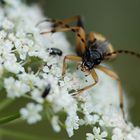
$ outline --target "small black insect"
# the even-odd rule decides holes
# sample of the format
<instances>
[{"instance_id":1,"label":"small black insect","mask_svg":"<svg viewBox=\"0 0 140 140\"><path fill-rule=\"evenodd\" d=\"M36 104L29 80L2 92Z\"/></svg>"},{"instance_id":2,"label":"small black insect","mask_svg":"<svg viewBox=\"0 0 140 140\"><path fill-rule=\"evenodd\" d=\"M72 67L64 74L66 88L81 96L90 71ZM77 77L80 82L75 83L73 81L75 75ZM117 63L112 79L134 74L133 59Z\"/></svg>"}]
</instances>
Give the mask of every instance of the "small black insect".
<instances>
[{"instance_id":1,"label":"small black insect","mask_svg":"<svg viewBox=\"0 0 140 140\"><path fill-rule=\"evenodd\" d=\"M62 56L63 53L60 49L56 48L48 48L47 51L49 51L49 54L55 56L55 55Z\"/></svg>"},{"instance_id":2,"label":"small black insect","mask_svg":"<svg viewBox=\"0 0 140 140\"><path fill-rule=\"evenodd\" d=\"M51 85L49 83L42 94L42 98L46 98L49 93L51 89Z\"/></svg>"}]
</instances>

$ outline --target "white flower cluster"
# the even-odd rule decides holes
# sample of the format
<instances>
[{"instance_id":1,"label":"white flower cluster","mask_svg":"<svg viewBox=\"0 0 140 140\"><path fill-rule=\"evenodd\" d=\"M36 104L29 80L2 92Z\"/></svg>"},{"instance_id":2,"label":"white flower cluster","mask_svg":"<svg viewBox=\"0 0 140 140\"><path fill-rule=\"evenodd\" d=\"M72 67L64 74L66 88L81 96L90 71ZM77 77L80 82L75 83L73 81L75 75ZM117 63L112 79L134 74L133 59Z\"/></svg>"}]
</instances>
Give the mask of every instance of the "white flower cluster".
<instances>
[{"instance_id":1,"label":"white flower cluster","mask_svg":"<svg viewBox=\"0 0 140 140\"><path fill-rule=\"evenodd\" d=\"M6 3L0 6L0 78L2 84L0 88L6 91L7 97L14 99L24 97L32 100L27 105L19 110L22 118L31 124L41 120L44 112L50 121L55 132L61 131L61 127L64 126L69 136L70 137L74 135L74 130L78 130L80 126L87 125L92 126L92 132L86 134L88 140L140 140L140 129L133 126L130 122L126 123L123 118L119 106L118 90L115 81L101 72L97 71L100 79L98 85L82 94L78 96L72 96L72 93L84 86L93 82L90 76L85 77L83 73L79 70L72 71L69 65L66 75L62 77L62 69L63 57L67 54L71 54L69 45L63 33L48 34L43 37L40 33L42 29L46 31L51 29L50 23L47 23L42 27L35 25L44 18L41 13L39 8L35 6L31 6L29 7L17 0L4 0ZM48 48L58 48L63 51L63 56L52 56L48 50ZM60 119L59 113L66 113L66 118L64 122ZM50 84L50 89L49 89L46 97L42 97L42 95L48 87Z\"/></svg>"}]
</instances>

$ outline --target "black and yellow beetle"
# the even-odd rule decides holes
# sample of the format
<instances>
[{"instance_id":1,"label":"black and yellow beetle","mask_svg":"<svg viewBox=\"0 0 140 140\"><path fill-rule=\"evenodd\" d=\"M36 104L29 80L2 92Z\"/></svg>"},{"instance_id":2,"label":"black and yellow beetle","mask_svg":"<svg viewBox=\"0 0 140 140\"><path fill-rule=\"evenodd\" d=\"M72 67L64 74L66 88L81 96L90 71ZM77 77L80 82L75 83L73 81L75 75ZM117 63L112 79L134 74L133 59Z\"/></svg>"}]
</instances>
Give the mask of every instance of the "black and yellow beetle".
<instances>
[{"instance_id":1,"label":"black and yellow beetle","mask_svg":"<svg viewBox=\"0 0 140 140\"><path fill-rule=\"evenodd\" d=\"M117 80L119 89L120 105L120 107L124 118L123 98L123 94L122 91L121 82L119 77L116 73L101 65L99 64L103 61L107 61L107 60L115 58L117 54L123 53L128 54L134 55L138 57L140 57L140 54L132 51L124 50L120 50L114 51L114 50L111 44L100 34L92 32L90 32L86 34L84 28L82 21L80 16L75 16L73 17L61 20L49 19L44 20L38 23L37 25L38 25L43 22L51 22L52 24L52 30L47 32L41 32L42 35L49 33L61 32L70 31L74 32L76 35L76 49L77 55L69 55L65 56L63 62L63 66L62 75L64 75L66 71L67 63L66 65L66 60L69 60L82 62L80 66L81 70L90 74L93 78L95 82L94 83L79 90L78 89L78 94L82 93L83 91L88 89L96 85L98 81L98 77L95 69L101 70L102 71L113 78L113 79ZM77 25L76 26L72 26L68 24L75 21L77 21Z\"/></svg>"}]
</instances>

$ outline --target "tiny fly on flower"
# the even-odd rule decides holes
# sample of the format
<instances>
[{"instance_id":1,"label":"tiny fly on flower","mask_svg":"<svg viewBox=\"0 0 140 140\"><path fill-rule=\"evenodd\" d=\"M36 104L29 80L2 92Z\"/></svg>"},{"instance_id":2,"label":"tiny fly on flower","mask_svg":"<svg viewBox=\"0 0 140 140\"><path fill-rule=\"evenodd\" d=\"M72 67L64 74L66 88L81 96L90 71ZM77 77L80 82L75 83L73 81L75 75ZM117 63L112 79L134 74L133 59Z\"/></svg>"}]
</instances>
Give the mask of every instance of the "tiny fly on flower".
<instances>
[{"instance_id":1,"label":"tiny fly on flower","mask_svg":"<svg viewBox=\"0 0 140 140\"><path fill-rule=\"evenodd\" d=\"M106 74L113 78L115 80L117 80L119 89L120 107L124 118L125 113L124 115L123 95L121 83L119 76L114 72L99 64L103 61L111 60L112 59L116 57L118 53L119 54L121 53L130 54L139 57L140 57L140 54L132 51L124 50L120 50L114 51L114 50L111 44L107 41L105 37L104 37L100 34L93 32L85 33L85 29L84 28L83 23L80 16L75 16L73 17L62 20L48 19L42 21L37 24L38 25L43 22L51 22L52 24L52 30L47 32L41 32L42 36L43 34L59 32L71 31L75 33L76 35L76 49L77 55L69 55L65 56L63 62L63 67L62 74L63 76L66 72L67 64L66 65L66 60L77 61L82 62L79 68L81 68L81 70L90 74L93 78L95 82L94 83L79 90L78 89L78 94L79 94L88 89L89 89L94 86L98 83L98 76L96 73L95 69L101 70L102 71ZM77 21L77 25L75 26L71 26L68 24L75 21Z\"/></svg>"}]
</instances>

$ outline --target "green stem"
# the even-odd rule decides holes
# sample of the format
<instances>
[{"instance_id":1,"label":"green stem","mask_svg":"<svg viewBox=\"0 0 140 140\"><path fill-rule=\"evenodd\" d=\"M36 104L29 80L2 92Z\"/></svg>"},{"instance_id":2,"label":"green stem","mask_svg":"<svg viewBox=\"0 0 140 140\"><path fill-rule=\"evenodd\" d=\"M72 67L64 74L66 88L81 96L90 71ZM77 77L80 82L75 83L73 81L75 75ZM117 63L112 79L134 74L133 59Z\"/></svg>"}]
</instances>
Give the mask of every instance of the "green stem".
<instances>
[{"instance_id":1,"label":"green stem","mask_svg":"<svg viewBox=\"0 0 140 140\"><path fill-rule=\"evenodd\" d=\"M11 104L13 100L11 99L4 99L4 100L0 102L0 111L1 111L6 108L9 104Z\"/></svg>"},{"instance_id":2,"label":"green stem","mask_svg":"<svg viewBox=\"0 0 140 140\"><path fill-rule=\"evenodd\" d=\"M8 116L1 118L0 119L0 125L5 124L20 118L20 114L18 113L16 113L16 114Z\"/></svg>"},{"instance_id":3,"label":"green stem","mask_svg":"<svg viewBox=\"0 0 140 140\"><path fill-rule=\"evenodd\" d=\"M0 129L0 134L3 135L11 137L17 138L21 140L21 139L24 140L47 140L45 139L57 140L57 138L51 138L46 136L46 137L32 135L28 133L24 133L26 132L22 133L17 131L16 132L8 130L2 129ZM63 140L65 139L60 139Z\"/></svg>"},{"instance_id":4,"label":"green stem","mask_svg":"<svg viewBox=\"0 0 140 140\"><path fill-rule=\"evenodd\" d=\"M8 130L2 129L0 129L0 131L1 135L10 136L10 137L14 137L24 140L37 140L41 139L42 140L46 140L46 138L43 138L36 136L28 134L22 133L16 131L16 132Z\"/></svg>"}]
</instances>

